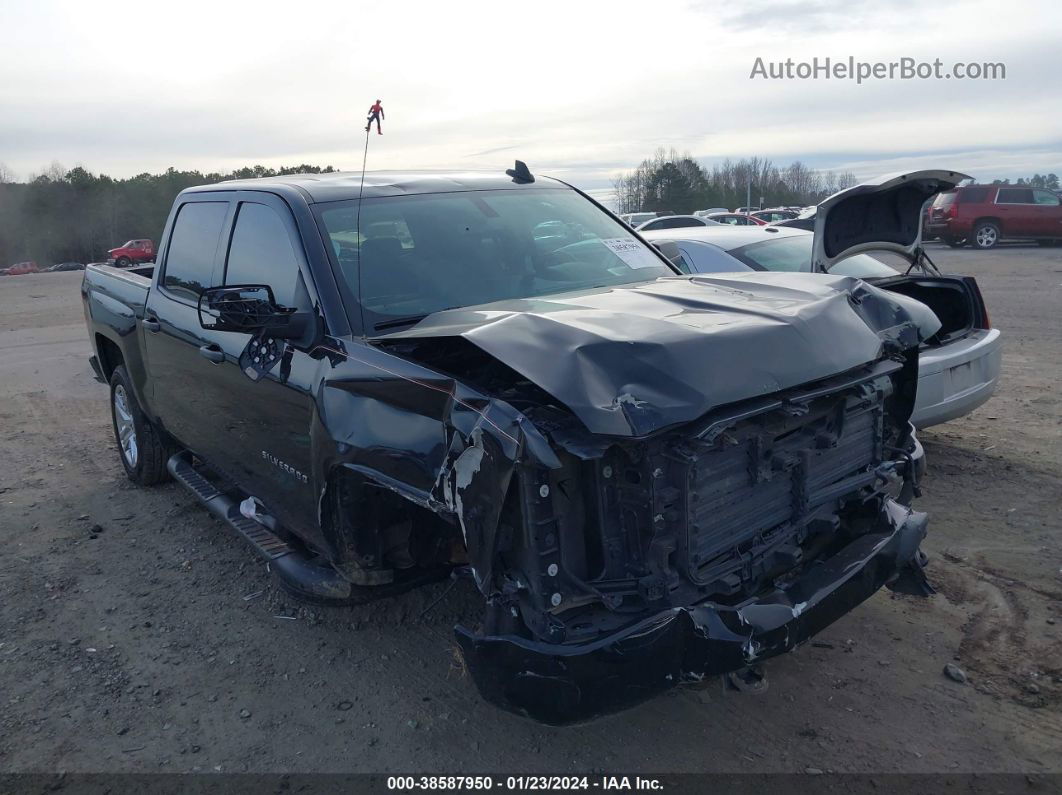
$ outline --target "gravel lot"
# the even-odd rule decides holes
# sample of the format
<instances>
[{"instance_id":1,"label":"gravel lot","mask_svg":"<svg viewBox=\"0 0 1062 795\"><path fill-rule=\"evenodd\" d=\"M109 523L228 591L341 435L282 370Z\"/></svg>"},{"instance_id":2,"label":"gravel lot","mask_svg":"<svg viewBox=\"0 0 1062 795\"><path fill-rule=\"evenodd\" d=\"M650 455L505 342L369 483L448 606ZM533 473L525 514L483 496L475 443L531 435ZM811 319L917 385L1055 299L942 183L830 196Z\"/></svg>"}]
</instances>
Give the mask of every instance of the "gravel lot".
<instances>
[{"instance_id":1,"label":"gravel lot","mask_svg":"<svg viewBox=\"0 0 1062 795\"><path fill-rule=\"evenodd\" d=\"M360 609L305 609L285 598L250 551L174 484L142 491L126 481L112 438L106 388L91 378L76 272L0 278L0 638L0 771L178 771L681 772L687 771L1062 772L1062 264L1062 250L1015 245L988 252L930 246L942 270L976 275L1005 342L1003 382L997 396L973 415L921 433L930 466L920 507L931 512L930 576L940 593L927 601L881 592L799 651L769 663L770 689L760 697L726 693L717 680L677 690L628 712L578 727L549 728L499 711L482 702L457 661L450 626L478 615L477 595L463 582L425 613L445 584ZM963 685L942 675L947 662L961 667L970 679Z\"/></svg>"}]
</instances>

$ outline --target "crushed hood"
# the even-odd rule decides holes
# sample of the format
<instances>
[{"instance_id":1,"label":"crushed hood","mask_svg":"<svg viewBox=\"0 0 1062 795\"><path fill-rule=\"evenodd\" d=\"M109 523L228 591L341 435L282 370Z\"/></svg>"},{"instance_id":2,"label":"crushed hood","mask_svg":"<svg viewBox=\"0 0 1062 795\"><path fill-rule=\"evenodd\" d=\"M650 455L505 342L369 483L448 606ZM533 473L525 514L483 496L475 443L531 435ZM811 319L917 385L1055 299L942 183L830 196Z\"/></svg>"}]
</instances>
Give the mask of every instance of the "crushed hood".
<instances>
[{"instance_id":1,"label":"crushed hood","mask_svg":"<svg viewBox=\"0 0 1062 795\"><path fill-rule=\"evenodd\" d=\"M672 277L637 285L502 302L435 313L407 331L387 335L386 340L462 337L526 377L570 409L592 433L620 436L642 436L668 426L691 421L716 407L822 379L874 361L886 352L915 346L940 328L935 314L919 302L871 286L855 278L816 274L755 272L722 276Z\"/></svg>"},{"instance_id":2,"label":"crushed hood","mask_svg":"<svg viewBox=\"0 0 1062 795\"><path fill-rule=\"evenodd\" d=\"M835 193L818 205L815 216L813 262L814 270L825 272L835 263L854 254L871 250L895 252L914 264L921 246L922 209L927 199L939 192L955 187L960 181L972 178L962 173L946 170L924 170L889 175Z\"/></svg>"}]
</instances>

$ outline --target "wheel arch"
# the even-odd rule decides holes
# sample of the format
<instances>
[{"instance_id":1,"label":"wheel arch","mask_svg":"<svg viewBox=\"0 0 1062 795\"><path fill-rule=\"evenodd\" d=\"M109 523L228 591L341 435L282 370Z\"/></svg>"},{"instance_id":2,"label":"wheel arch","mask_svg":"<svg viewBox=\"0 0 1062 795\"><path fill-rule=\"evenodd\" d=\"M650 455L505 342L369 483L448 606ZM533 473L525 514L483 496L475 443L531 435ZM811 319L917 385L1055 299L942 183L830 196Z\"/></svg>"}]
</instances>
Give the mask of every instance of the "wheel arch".
<instances>
[{"instance_id":1,"label":"wheel arch","mask_svg":"<svg viewBox=\"0 0 1062 795\"><path fill-rule=\"evenodd\" d=\"M434 530L456 538L461 537L456 524L445 507L424 493L367 468L343 461L334 465L328 471L319 501L320 528L333 560L337 565L354 564L359 568L370 569L382 567L390 532L404 523Z\"/></svg>"},{"instance_id":2,"label":"wheel arch","mask_svg":"<svg viewBox=\"0 0 1062 795\"><path fill-rule=\"evenodd\" d=\"M95 335L96 349L99 363L103 376L108 382L117 367L125 363L125 357L119 345L115 342L98 331Z\"/></svg>"},{"instance_id":3,"label":"wheel arch","mask_svg":"<svg viewBox=\"0 0 1062 795\"><path fill-rule=\"evenodd\" d=\"M970 234L973 235L980 224L988 222L994 224L1000 231L1001 236L1006 232L1002 220L998 216L988 215L983 216L979 216L972 222Z\"/></svg>"}]
</instances>

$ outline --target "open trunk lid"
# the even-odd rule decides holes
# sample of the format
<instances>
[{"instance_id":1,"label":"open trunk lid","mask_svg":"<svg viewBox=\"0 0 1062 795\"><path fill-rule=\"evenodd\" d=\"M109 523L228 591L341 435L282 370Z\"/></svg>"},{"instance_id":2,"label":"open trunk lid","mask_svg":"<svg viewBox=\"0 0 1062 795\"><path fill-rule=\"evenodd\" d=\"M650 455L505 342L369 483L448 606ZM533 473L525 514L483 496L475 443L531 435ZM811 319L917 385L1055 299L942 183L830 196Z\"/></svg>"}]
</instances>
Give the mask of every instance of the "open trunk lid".
<instances>
[{"instance_id":1,"label":"open trunk lid","mask_svg":"<svg viewBox=\"0 0 1062 795\"><path fill-rule=\"evenodd\" d=\"M814 227L813 270L825 272L838 262L855 254L870 251L887 251L901 255L914 266L922 260L921 238L924 203L940 191L952 189L969 176L955 171L935 169L888 175L838 192L818 205Z\"/></svg>"}]
</instances>

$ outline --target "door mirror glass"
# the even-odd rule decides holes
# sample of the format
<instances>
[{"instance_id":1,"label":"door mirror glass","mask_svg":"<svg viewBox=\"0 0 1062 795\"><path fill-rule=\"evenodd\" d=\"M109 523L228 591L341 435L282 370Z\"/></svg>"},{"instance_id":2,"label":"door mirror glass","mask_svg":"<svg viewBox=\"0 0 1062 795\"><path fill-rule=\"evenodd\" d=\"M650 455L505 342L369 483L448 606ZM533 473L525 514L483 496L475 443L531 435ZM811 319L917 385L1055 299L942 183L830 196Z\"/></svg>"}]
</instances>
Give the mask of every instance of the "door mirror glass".
<instances>
[{"instance_id":1,"label":"door mirror glass","mask_svg":"<svg viewBox=\"0 0 1062 795\"><path fill-rule=\"evenodd\" d=\"M253 334L268 330L271 336L279 338L297 338L302 336L307 328L308 313L295 313L294 309L276 305L271 287L264 285L231 285L227 286L207 288L199 297L198 308L200 324L205 329Z\"/></svg>"}]
</instances>

